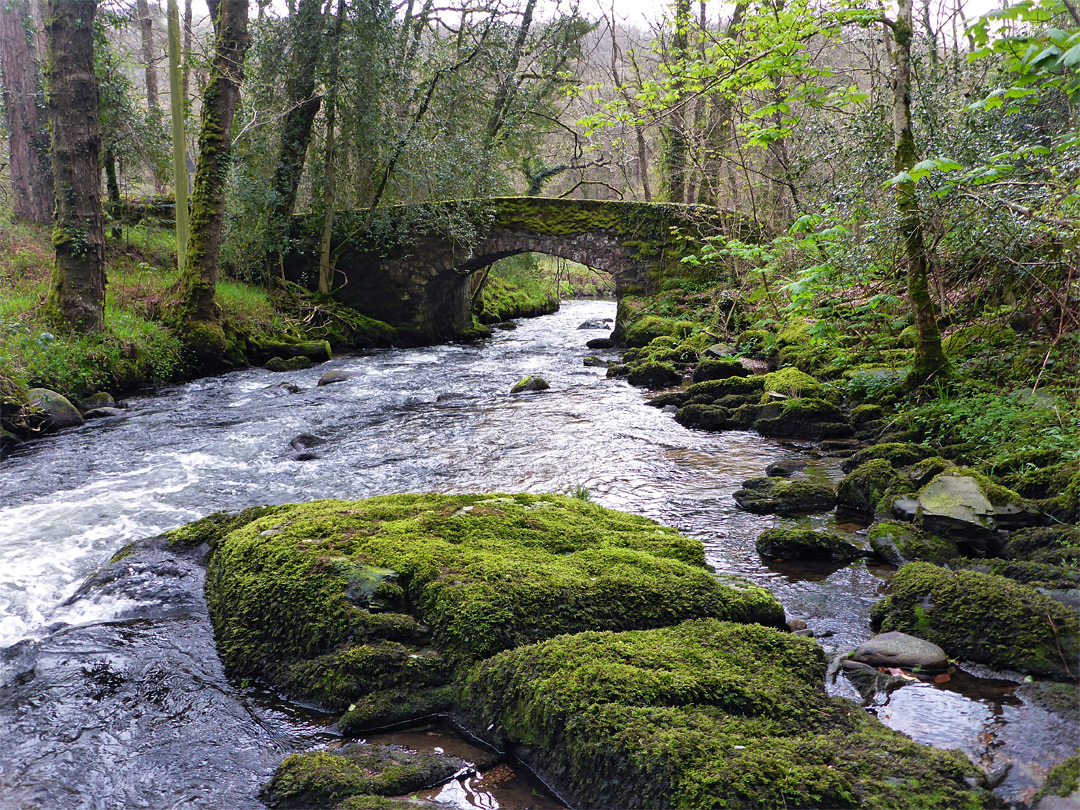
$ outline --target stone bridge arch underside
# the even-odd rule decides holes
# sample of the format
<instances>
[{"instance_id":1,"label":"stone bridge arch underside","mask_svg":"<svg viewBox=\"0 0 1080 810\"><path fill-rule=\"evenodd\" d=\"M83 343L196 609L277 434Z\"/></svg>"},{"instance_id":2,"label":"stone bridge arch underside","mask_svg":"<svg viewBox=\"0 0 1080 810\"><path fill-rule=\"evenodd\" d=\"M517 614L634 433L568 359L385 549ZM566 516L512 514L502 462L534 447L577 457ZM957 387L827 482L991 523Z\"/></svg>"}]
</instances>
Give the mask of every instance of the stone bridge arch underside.
<instances>
[{"instance_id":1,"label":"stone bridge arch underside","mask_svg":"<svg viewBox=\"0 0 1080 810\"><path fill-rule=\"evenodd\" d=\"M502 258L528 252L541 253L574 261L612 275L618 296L652 291L665 269L675 269L687 246L706 233L722 232L748 236L732 215L699 206L538 198L497 198L484 201L452 202L384 209L377 219L368 212L347 212L337 217L331 247L337 255L335 299L365 315L383 320L426 341L450 339L472 327L470 275ZM297 217L293 233L293 249L285 263L287 277L311 286L317 274L317 223L314 217ZM469 239L454 238L451 233L469 233Z\"/></svg>"}]
</instances>

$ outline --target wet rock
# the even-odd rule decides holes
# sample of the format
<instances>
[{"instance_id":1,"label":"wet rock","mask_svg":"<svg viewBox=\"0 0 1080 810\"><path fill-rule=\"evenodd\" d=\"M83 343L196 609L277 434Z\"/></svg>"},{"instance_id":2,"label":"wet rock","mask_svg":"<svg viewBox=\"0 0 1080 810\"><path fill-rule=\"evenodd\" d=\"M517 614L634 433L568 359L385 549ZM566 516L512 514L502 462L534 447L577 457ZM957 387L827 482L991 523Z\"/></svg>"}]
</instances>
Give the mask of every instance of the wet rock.
<instances>
[{"instance_id":1,"label":"wet rock","mask_svg":"<svg viewBox=\"0 0 1080 810\"><path fill-rule=\"evenodd\" d=\"M98 392L76 402L75 404L79 411L84 413L91 410L99 408L117 408L118 406L113 397L108 392Z\"/></svg>"},{"instance_id":2,"label":"wet rock","mask_svg":"<svg viewBox=\"0 0 1080 810\"><path fill-rule=\"evenodd\" d=\"M0 428L0 452L5 452L17 446L22 441L20 437L6 429Z\"/></svg>"},{"instance_id":3,"label":"wet rock","mask_svg":"<svg viewBox=\"0 0 1080 810\"><path fill-rule=\"evenodd\" d=\"M114 407L97 407L85 411L82 415L85 420L89 420L105 418L122 417L126 415L126 410Z\"/></svg>"},{"instance_id":4,"label":"wet rock","mask_svg":"<svg viewBox=\"0 0 1080 810\"><path fill-rule=\"evenodd\" d=\"M841 466L845 473L849 473L861 465L873 459L884 459L888 461L896 468L906 467L917 463L936 454L934 450L924 445L895 442L872 445L860 451L851 458L843 462Z\"/></svg>"},{"instance_id":5,"label":"wet rock","mask_svg":"<svg viewBox=\"0 0 1080 810\"><path fill-rule=\"evenodd\" d=\"M792 619L787 622L788 629L793 632L807 629L807 623L801 619Z\"/></svg>"},{"instance_id":6,"label":"wet rock","mask_svg":"<svg viewBox=\"0 0 1080 810\"><path fill-rule=\"evenodd\" d=\"M808 481L766 477L743 481L743 488L735 492L733 496L737 504L746 511L761 514L791 514L827 511L835 507L835 493L830 484Z\"/></svg>"},{"instance_id":7,"label":"wet rock","mask_svg":"<svg viewBox=\"0 0 1080 810\"><path fill-rule=\"evenodd\" d=\"M328 440L310 433L302 433L290 440L289 445L295 450L305 450L325 444L329 441Z\"/></svg>"},{"instance_id":8,"label":"wet rock","mask_svg":"<svg viewBox=\"0 0 1080 810\"><path fill-rule=\"evenodd\" d=\"M824 400L811 398L787 399L779 404L779 414L774 417L761 416L753 425L753 429L764 436L778 438L824 439L850 436L852 432L851 427L846 422L843 412L835 405Z\"/></svg>"},{"instance_id":9,"label":"wet rock","mask_svg":"<svg viewBox=\"0 0 1080 810\"><path fill-rule=\"evenodd\" d=\"M908 669L943 670L949 667L948 657L940 647L923 639L900 632L885 632L861 644L850 654L850 660L876 667L892 667Z\"/></svg>"},{"instance_id":10,"label":"wet rock","mask_svg":"<svg viewBox=\"0 0 1080 810\"><path fill-rule=\"evenodd\" d=\"M608 324L601 320L587 320L579 325L576 329L583 330L592 330L599 329L610 330L611 328Z\"/></svg>"},{"instance_id":11,"label":"wet rock","mask_svg":"<svg viewBox=\"0 0 1080 810\"><path fill-rule=\"evenodd\" d=\"M897 498L892 503L890 508L893 516L902 521L914 521L917 515L918 501L913 498Z\"/></svg>"},{"instance_id":12,"label":"wet rock","mask_svg":"<svg viewBox=\"0 0 1080 810\"><path fill-rule=\"evenodd\" d=\"M583 365L587 367L594 367L607 368L608 362L600 358L592 356L586 356L583 361Z\"/></svg>"},{"instance_id":13,"label":"wet rock","mask_svg":"<svg viewBox=\"0 0 1080 810\"><path fill-rule=\"evenodd\" d=\"M1011 535L1004 548L1003 555L1005 557L1049 564L1061 564L1071 562L1080 569L1080 526L1057 525L1022 529Z\"/></svg>"},{"instance_id":14,"label":"wet rock","mask_svg":"<svg viewBox=\"0 0 1080 810\"><path fill-rule=\"evenodd\" d=\"M680 410L676 405L664 405L661 410L662 413L674 415Z\"/></svg>"},{"instance_id":15,"label":"wet rock","mask_svg":"<svg viewBox=\"0 0 1080 810\"><path fill-rule=\"evenodd\" d=\"M914 682L903 677L883 672L876 667L848 660L841 662L841 668L845 676L857 690L864 701L869 702L877 702L881 700L879 696L886 695Z\"/></svg>"},{"instance_id":16,"label":"wet rock","mask_svg":"<svg viewBox=\"0 0 1080 810\"><path fill-rule=\"evenodd\" d=\"M510 321L505 321L496 324L495 327L497 329L507 331L511 331L516 330L519 326L516 322Z\"/></svg>"},{"instance_id":17,"label":"wet rock","mask_svg":"<svg viewBox=\"0 0 1080 810\"><path fill-rule=\"evenodd\" d=\"M287 381L274 385L268 386L264 391L277 395L296 394L303 390L301 386L291 381Z\"/></svg>"},{"instance_id":18,"label":"wet rock","mask_svg":"<svg viewBox=\"0 0 1080 810\"><path fill-rule=\"evenodd\" d=\"M346 600L358 607L372 612L399 611L404 610L404 591L398 583L399 574L394 570L360 563L354 566L349 575L344 593Z\"/></svg>"},{"instance_id":19,"label":"wet rock","mask_svg":"<svg viewBox=\"0 0 1080 810\"><path fill-rule=\"evenodd\" d=\"M274 357L264 364L264 369L275 372L286 372L299 370L310 368L313 364L311 359L305 356L298 356L289 358Z\"/></svg>"},{"instance_id":20,"label":"wet rock","mask_svg":"<svg viewBox=\"0 0 1080 810\"><path fill-rule=\"evenodd\" d=\"M756 543L757 551L762 557L779 560L821 560L846 561L866 556L864 552L848 541L845 537L831 532L800 529L773 528L765 531L758 536Z\"/></svg>"},{"instance_id":21,"label":"wet rock","mask_svg":"<svg viewBox=\"0 0 1080 810\"><path fill-rule=\"evenodd\" d=\"M786 459L770 463L765 470L767 477L782 477L787 478L792 476L793 474L806 468L808 462L804 459Z\"/></svg>"},{"instance_id":22,"label":"wet rock","mask_svg":"<svg viewBox=\"0 0 1080 810\"><path fill-rule=\"evenodd\" d=\"M409 793L445 782L459 773L471 770L463 760L434 753L418 753L398 747L352 743L333 750L317 750L286 757L262 792L261 797L273 808L302 808L340 806L340 802L350 797L393 796ZM385 805L372 803L370 807L381 807Z\"/></svg>"},{"instance_id":23,"label":"wet rock","mask_svg":"<svg viewBox=\"0 0 1080 810\"><path fill-rule=\"evenodd\" d=\"M286 360L304 357L309 360L309 364L328 361L332 356L330 344L326 340L320 341L316 340L294 343L270 342L256 343L253 347L252 353L256 358L266 361L274 358Z\"/></svg>"},{"instance_id":24,"label":"wet rock","mask_svg":"<svg viewBox=\"0 0 1080 810\"><path fill-rule=\"evenodd\" d=\"M918 560L940 563L956 558L960 554L958 546L953 540L925 532L909 524L890 521L882 521L873 524L869 530L869 542L875 553L889 563L898 566Z\"/></svg>"},{"instance_id":25,"label":"wet rock","mask_svg":"<svg viewBox=\"0 0 1080 810\"><path fill-rule=\"evenodd\" d=\"M321 386L347 381L355 376L351 373L343 371L330 371L323 374L316 385Z\"/></svg>"},{"instance_id":26,"label":"wet rock","mask_svg":"<svg viewBox=\"0 0 1080 810\"><path fill-rule=\"evenodd\" d=\"M615 342L609 338L597 338L590 340L586 343L586 347L593 350L610 349L615 347Z\"/></svg>"},{"instance_id":27,"label":"wet rock","mask_svg":"<svg viewBox=\"0 0 1080 810\"><path fill-rule=\"evenodd\" d=\"M676 411L676 421L685 427L713 432L718 432L741 429L743 426L741 422L734 418L732 409L726 407L711 405L694 404L681 407Z\"/></svg>"},{"instance_id":28,"label":"wet rock","mask_svg":"<svg viewBox=\"0 0 1080 810\"><path fill-rule=\"evenodd\" d=\"M78 426L84 424L83 417L70 401L60 394L51 390L42 388L31 388L28 393L30 404L38 409L42 428L49 431Z\"/></svg>"},{"instance_id":29,"label":"wet rock","mask_svg":"<svg viewBox=\"0 0 1080 810\"><path fill-rule=\"evenodd\" d=\"M889 595L874 605L871 611L872 625L882 630L911 633L941 646L949 656L987 664L993 667L1055 677L1076 677L1076 662L1080 656L1080 615L1031 587L1000 576L963 570L952 571L924 562L915 562L902 566L892 581Z\"/></svg>"},{"instance_id":30,"label":"wet rock","mask_svg":"<svg viewBox=\"0 0 1080 810\"><path fill-rule=\"evenodd\" d=\"M513 394L531 391L542 391L550 389L549 383L542 377L529 375L520 380L511 388L510 393Z\"/></svg>"}]
</instances>

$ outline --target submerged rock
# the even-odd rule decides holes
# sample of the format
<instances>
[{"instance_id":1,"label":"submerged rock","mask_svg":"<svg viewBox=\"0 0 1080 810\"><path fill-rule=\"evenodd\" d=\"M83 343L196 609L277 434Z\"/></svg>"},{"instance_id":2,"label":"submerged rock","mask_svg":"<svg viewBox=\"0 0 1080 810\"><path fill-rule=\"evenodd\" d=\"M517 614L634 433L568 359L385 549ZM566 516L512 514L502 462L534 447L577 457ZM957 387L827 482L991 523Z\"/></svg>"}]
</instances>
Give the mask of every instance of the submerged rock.
<instances>
[{"instance_id":1,"label":"submerged rock","mask_svg":"<svg viewBox=\"0 0 1080 810\"><path fill-rule=\"evenodd\" d=\"M583 361L583 365L587 367L593 367L606 368L608 364L606 360L592 356L586 356Z\"/></svg>"},{"instance_id":2,"label":"submerged rock","mask_svg":"<svg viewBox=\"0 0 1080 810\"><path fill-rule=\"evenodd\" d=\"M355 376L352 373L341 371L330 371L323 374L316 385L321 386L347 381Z\"/></svg>"},{"instance_id":3,"label":"submerged rock","mask_svg":"<svg viewBox=\"0 0 1080 810\"><path fill-rule=\"evenodd\" d=\"M98 392L76 402L75 404L79 411L84 413L99 408L117 408L118 406L113 397L108 392Z\"/></svg>"},{"instance_id":4,"label":"submerged rock","mask_svg":"<svg viewBox=\"0 0 1080 810\"><path fill-rule=\"evenodd\" d=\"M949 667L948 657L942 649L935 644L905 633L895 632L887 632L878 635L862 644L851 653L850 660L876 667L880 666L910 669L943 670Z\"/></svg>"},{"instance_id":5,"label":"submerged rock","mask_svg":"<svg viewBox=\"0 0 1080 810\"><path fill-rule=\"evenodd\" d=\"M593 320L587 320L579 325L576 329L580 330L595 330L597 329L610 330L611 326L602 320L595 319Z\"/></svg>"},{"instance_id":6,"label":"submerged rock","mask_svg":"<svg viewBox=\"0 0 1080 810\"><path fill-rule=\"evenodd\" d=\"M902 567L892 581L889 595L871 608L872 624L884 631L897 631L911 633L941 646L949 655L1000 668L1056 677L1077 677L1077 661L1080 656L1080 615L1027 585L996 575L963 570L953 571L925 562L915 562Z\"/></svg>"},{"instance_id":7,"label":"submerged rock","mask_svg":"<svg viewBox=\"0 0 1080 810\"><path fill-rule=\"evenodd\" d=\"M596 338L590 340L585 344L587 348L595 350L606 349L610 349L615 347L615 341L609 338Z\"/></svg>"},{"instance_id":8,"label":"submerged rock","mask_svg":"<svg viewBox=\"0 0 1080 810\"><path fill-rule=\"evenodd\" d=\"M69 400L57 392L42 388L31 388L28 393L29 402L35 408L39 410L38 418L40 419L42 428L49 431L78 426L84 424L84 418Z\"/></svg>"},{"instance_id":9,"label":"submerged rock","mask_svg":"<svg viewBox=\"0 0 1080 810\"><path fill-rule=\"evenodd\" d=\"M520 380L511 388L510 393L514 394L529 391L542 391L550 389L550 385L544 378L537 376L526 376Z\"/></svg>"},{"instance_id":10,"label":"submerged rock","mask_svg":"<svg viewBox=\"0 0 1080 810\"><path fill-rule=\"evenodd\" d=\"M124 409L113 407L97 407L85 411L82 415L85 420L89 420L105 418L121 417L127 415Z\"/></svg>"}]
</instances>

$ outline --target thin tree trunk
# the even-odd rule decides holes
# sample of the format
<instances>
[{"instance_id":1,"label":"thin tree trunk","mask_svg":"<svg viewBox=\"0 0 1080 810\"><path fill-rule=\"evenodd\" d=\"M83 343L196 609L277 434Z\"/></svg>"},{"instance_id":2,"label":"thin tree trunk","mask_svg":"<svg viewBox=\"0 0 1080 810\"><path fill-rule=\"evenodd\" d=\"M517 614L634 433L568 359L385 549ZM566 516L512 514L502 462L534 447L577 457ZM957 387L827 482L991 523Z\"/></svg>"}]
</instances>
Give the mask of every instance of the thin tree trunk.
<instances>
[{"instance_id":1,"label":"thin tree trunk","mask_svg":"<svg viewBox=\"0 0 1080 810\"><path fill-rule=\"evenodd\" d=\"M9 137L10 156L9 160L13 199L13 213L16 219L43 224L51 220L53 204L52 172L46 110L34 32L35 24L30 0L7 0L0 3L0 90Z\"/></svg>"},{"instance_id":2,"label":"thin tree trunk","mask_svg":"<svg viewBox=\"0 0 1080 810\"><path fill-rule=\"evenodd\" d=\"M340 40L345 10L345 0L339 0L330 46L329 65L327 84L326 125L327 131L324 158L324 171L323 218L320 239L320 253L318 283L318 292L328 295L332 290L334 269L331 257L331 241L336 201L336 182L337 162L335 136Z\"/></svg>"},{"instance_id":3,"label":"thin tree trunk","mask_svg":"<svg viewBox=\"0 0 1080 810\"><path fill-rule=\"evenodd\" d=\"M517 85L516 78L524 52L537 0L527 0L512 52L495 97L486 130L486 148L490 149L499 139L499 134L505 122L516 95Z\"/></svg>"},{"instance_id":4,"label":"thin tree trunk","mask_svg":"<svg viewBox=\"0 0 1080 810\"><path fill-rule=\"evenodd\" d=\"M103 157L106 182L108 218L112 221L110 236L115 239L120 239L122 235L122 229L119 222L120 204L120 192L117 175L116 158L112 149L107 147L104 151Z\"/></svg>"},{"instance_id":5,"label":"thin tree trunk","mask_svg":"<svg viewBox=\"0 0 1080 810\"><path fill-rule=\"evenodd\" d=\"M141 53L145 71L145 79L148 107L153 108L159 108L159 96L157 74L154 64L154 49L153 20L150 13L148 0L136 0L136 6L139 19L141 35Z\"/></svg>"},{"instance_id":6,"label":"thin tree trunk","mask_svg":"<svg viewBox=\"0 0 1080 810\"><path fill-rule=\"evenodd\" d=\"M188 179L186 159L186 137L184 121L184 97L181 89L180 60L180 30L177 0L168 0L167 10L168 44L168 57L172 135L174 197L177 249L177 267L184 268L189 234Z\"/></svg>"},{"instance_id":7,"label":"thin tree trunk","mask_svg":"<svg viewBox=\"0 0 1080 810\"><path fill-rule=\"evenodd\" d=\"M272 182L274 201L269 214L269 225L267 237L267 257L282 257L286 252L290 217L293 211L310 141L314 121L321 104L321 98L315 95L315 91L323 34L322 0L300 0L296 17L292 19L292 51L290 63L290 74L286 80L285 99L289 107L282 124L280 145L277 164Z\"/></svg>"},{"instance_id":8,"label":"thin tree trunk","mask_svg":"<svg viewBox=\"0 0 1080 810\"><path fill-rule=\"evenodd\" d=\"M923 385L935 376L947 375L952 370L942 350L940 333L929 288L930 262L925 243L920 210L915 183L909 179L895 183L894 192L899 219L898 228L905 249L908 293L917 334L914 360L908 381L914 387ZM918 162L911 124L910 101L912 21L912 0L899 0L897 20L893 26L894 103L894 170L898 175L909 171Z\"/></svg>"},{"instance_id":9,"label":"thin tree trunk","mask_svg":"<svg viewBox=\"0 0 1080 810\"><path fill-rule=\"evenodd\" d=\"M218 314L215 297L225 204L225 194L231 155L231 133L234 114L238 103L244 56L249 43L247 28L248 0L211 0L209 4L215 27L215 44L210 74L203 96L202 118L195 181L190 207L190 234L185 265L181 277L181 291L185 320L189 323L217 324ZM215 337L222 342L225 336L203 329L203 337L211 343Z\"/></svg>"},{"instance_id":10,"label":"thin tree trunk","mask_svg":"<svg viewBox=\"0 0 1080 810\"><path fill-rule=\"evenodd\" d=\"M94 69L94 40L93 21L96 9L96 0L50 0L46 27L49 92L48 105L52 139L53 170L55 185L55 207L53 240L56 255L45 309L50 316L78 331L99 331L103 326L105 289L105 247L99 159L101 140L98 124L98 87Z\"/></svg>"},{"instance_id":11,"label":"thin tree trunk","mask_svg":"<svg viewBox=\"0 0 1080 810\"><path fill-rule=\"evenodd\" d=\"M192 4L192 0L185 0L183 22L183 64L182 87L182 95L185 102L189 98L190 82L190 65L192 41L192 25L193 19Z\"/></svg>"}]
</instances>

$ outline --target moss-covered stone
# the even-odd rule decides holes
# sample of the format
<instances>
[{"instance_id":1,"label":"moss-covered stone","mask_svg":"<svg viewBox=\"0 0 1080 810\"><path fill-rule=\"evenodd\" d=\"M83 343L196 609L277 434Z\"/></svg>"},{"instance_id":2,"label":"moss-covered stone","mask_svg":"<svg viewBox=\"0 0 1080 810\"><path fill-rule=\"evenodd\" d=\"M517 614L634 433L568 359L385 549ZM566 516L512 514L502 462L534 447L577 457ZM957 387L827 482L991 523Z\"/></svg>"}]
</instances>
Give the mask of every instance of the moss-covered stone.
<instances>
[{"instance_id":1,"label":"moss-covered stone","mask_svg":"<svg viewBox=\"0 0 1080 810\"><path fill-rule=\"evenodd\" d=\"M272 357L264 366L267 370L277 372L286 372L310 368L313 364L311 359L305 356L299 356L290 358Z\"/></svg>"},{"instance_id":2,"label":"moss-covered stone","mask_svg":"<svg viewBox=\"0 0 1080 810\"><path fill-rule=\"evenodd\" d=\"M812 398L799 398L782 401L779 406L780 412L778 416L758 419L753 423L753 428L763 436L779 438L799 438L816 439L839 438L850 436L852 432L842 411L835 405L824 400Z\"/></svg>"},{"instance_id":3,"label":"moss-covered stone","mask_svg":"<svg viewBox=\"0 0 1080 810\"><path fill-rule=\"evenodd\" d=\"M841 396L839 391L831 386L820 382L815 378L796 368L789 367L764 375L764 391L780 393L793 398L815 398L835 403L839 401Z\"/></svg>"},{"instance_id":4,"label":"moss-covered stone","mask_svg":"<svg viewBox=\"0 0 1080 810\"><path fill-rule=\"evenodd\" d=\"M770 477L765 477L743 481L743 488L732 494L736 502L743 510L761 514L793 514L826 511L835 506L835 492L830 484L800 479L790 479Z\"/></svg>"},{"instance_id":5,"label":"moss-covered stone","mask_svg":"<svg viewBox=\"0 0 1080 810\"><path fill-rule=\"evenodd\" d=\"M924 561L943 563L959 556L960 552L955 542L950 539L925 532L910 524L887 520L874 523L869 530L869 541L875 553L890 564L900 566L912 561Z\"/></svg>"},{"instance_id":6,"label":"moss-covered stone","mask_svg":"<svg viewBox=\"0 0 1080 810\"><path fill-rule=\"evenodd\" d=\"M841 535L833 532L794 528L773 528L761 533L756 540L756 549L761 556L777 560L797 560L801 559L845 561L865 556L864 552Z\"/></svg>"},{"instance_id":7,"label":"moss-covered stone","mask_svg":"<svg viewBox=\"0 0 1080 810\"><path fill-rule=\"evenodd\" d=\"M1054 497L1066 491L1070 482L1080 469L1076 463L1060 462L1049 466L1028 468L1005 474L1002 481L1006 486L1027 498L1043 499Z\"/></svg>"},{"instance_id":8,"label":"moss-covered stone","mask_svg":"<svg viewBox=\"0 0 1080 810\"><path fill-rule=\"evenodd\" d=\"M466 762L454 757L413 752L397 747L350 744L337 749L312 751L286 757L262 792L262 797L270 807L295 808L328 807L351 796L400 795L444 782L466 767Z\"/></svg>"},{"instance_id":9,"label":"moss-covered stone","mask_svg":"<svg viewBox=\"0 0 1080 810\"><path fill-rule=\"evenodd\" d=\"M531 375L523 378L513 385L509 393L514 394L531 391L542 391L550 389L550 384L542 377Z\"/></svg>"},{"instance_id":10,"label":"moss-covered stone","mask_svg":"<svg viewBox=\"0 0 1080 810\"><path fill-rule=\"evenodd\" d=\"M691 404L680 408L675 416L676 421L684 427L713 432L718 432L741 429L742 425L739 421L733 418L731 409L720 406L712 405Z\"/></svg>"},{"instance_id":11,"label":"moss-covered stone","mask_svg":"<svg viewBox=\"0 0 1080 810\"><path fill-rule=\"evenodd\" d=\"M695 383L684 390L688 402L693 399L696 404L713 404L723 397L731 395L747 396L759 394L763 390L764 384L763 378L752 376L750 377L734 377Z\"/></svg>"},{"instance_id":12,"label":"moss-covered stone","mask_svg":"<svg viewBox=\"0 0 1080 810\"><path fill-rule=\"evenodd\" d=\"M869 516L880 510L879 505L890 490L897 482L898 474L891 463L883 458L877 458L862 464L846 476L839 484L837 490L837 502L838 506ZM884 504L884 510L888 509L890 504Z\"/></svg>"},{"instance_id":13,"label":"moss-covered stone","mask_svg":"<svg viewBox=\"0 0 1080 810\"><path fill-rule=\"evenodd\" d=\"M682 380L682 375L671 363L647 361L629 365L626 377L628 382L632 385L653 390L665 388L679 384Z\"/></svg>"},{"instance_id":14,"label":"moss-covered stone","mask_svg":"<svg viewBox=\"0 0 1080 810\"><path fill-rule=\"evenodd\" d=\"M1080 790L1080 753L1066 759L1054 767L1047 776L1046 781L1036 796L1036 800L1049 796L1068 797Z\"/></svg>"},{"instance_id":15,"label":"moss-covered stone","mask_svg":"<svg viewBox=\"0 0 1080 810\"><path fill-rule=\"evenodd\" d=\"M765 628L702 620L656 630L620 633L583 633L513 650L477 665L464 684L462 701L472 725L519 746L530 762L576 807L675 808L761 807L974 808L984 806L985 797L964 784L973 769L960 753L927 749L886 728L853 704L828 698L823 689L824 655L812 641Z\"/></svg>"},{"instance_id":16,"label":"moss-covered stone","mask_svg":"<svg viewBox=\"0 0 1080 810\"><path fill-rule=\"evenodd\" d=\"M845 472L849 473L866 462L875 459L884 459L890 462L897 469L915 464L920 461L935 455L935 450L925 445L900 442L890 442L871 446L859 451L853 456L842 463L842 468Z\"/></svg>"},{"instance_id":17,"label":"moss-covered stone","mask_svg":"<svg viewBox=\"0 0 1080 810\"><path fill-rule=\"evenodd\" d=\"M412 717L425 714L446 703L445 686L459 667L506 649L563 633L594 629L625 629L663 626L697 615L781 626L785 617L779 604L765 589L721 584L707 570L701 544L648 520L563 496L401 495L356 502L326 501L282 507L213 539L215 551L208 568L207 595L222 660L234 674L259 677L317 705L336 708L355 706L352 721L370 726L401 719L403 705ZM389 571L370 595L373 568ZM186 534L219 533L219 525Z\"/></svg>"},{"instance_id":18,"label":"moss-covered stone","mask_svg":"<svg viewBox=\"0 0 1080 810\"><path fill-rule=\"evenodd\" d=\"M645 346L658 337L672 337L681 340L687 338L696 326L693 322L653 315L645 315L625 325L622 335L622 340L628 347L640 347Z\"/></svg>"},{"instance_id":19,"label":"moss-covered stone","mask_svg":"<svg viewBox=\"0 0 1080 810\"><path fill-rule=\"evenodd\" d=\"M1029 561L1021 561L996 558L987 558L975 560L967 560L952 566L985 573L990 573L1033 586L1041 590L1070 590L1080 588L1080 570L1066 566Z\"/></svg>"},{"instance_id":20,"label":"moss-covered stone","mask_svg":"<svg viewBox=\"0 0 1080 810\"><path fill-rule=\"evenodd\" d=\"M751 329L740 333L736 340L736 349L741 353L754 356L764 356L773 351L776 345L776 336L770 331L759 329Z\"/></svg>"},{"instance_id":21,"label":"moss-covered stone","mask_svg":"<svg viewBox=\"0 0 1080 810\"><path fill-rule=\"evenodd\" d=\"M884 631L906 632L940 645L949 655L997 667L1057 677L1076 677L1076 662L1080 653L1080 620L1075 612L1028 586L1003 577L971 571L951 571L926 562L914 562L902 567L892 581L890 595L873 606L871 617L874 626Z\"/></svg>"},{"instance_id":22,"label":"moss-covered stone","mask_svg":"<svg viewBox=\"0 0 1080 810\"><path fill-rule=\"evenodd\" d=\"M694 383L716 380L721 380L733 377L748 377L752 373L735 359L724 359L707 359L699 362L693 372L692 379Z\"/></svg>"},{"instance_id":23,"label":"moss-covered stone","mask_svg":"<svg viewBox=\"0 0 1080 810\"><path fill-rule=\"evenodd\" d=\"M1022 529L1012 534L1003 549L1005 557L1051 564L1059 564L1076 558L1075 554L1080 554L1080 527L1073 525L1055 525Z\"/></svg>"},{"instance_id":24,"label":"moss-covered stone","mask_svg":"<svg viewBox=\"0 0 1080 810\"><path fill-rule=\"evenodd\" d=\"M1016 339L1016 334L1008 325L997 323L983 324L959 327L943 338L941 343L942 349L946 356L950 358L962 357L980 350L1007 343Z\"/></svg>"}]
</instances>

